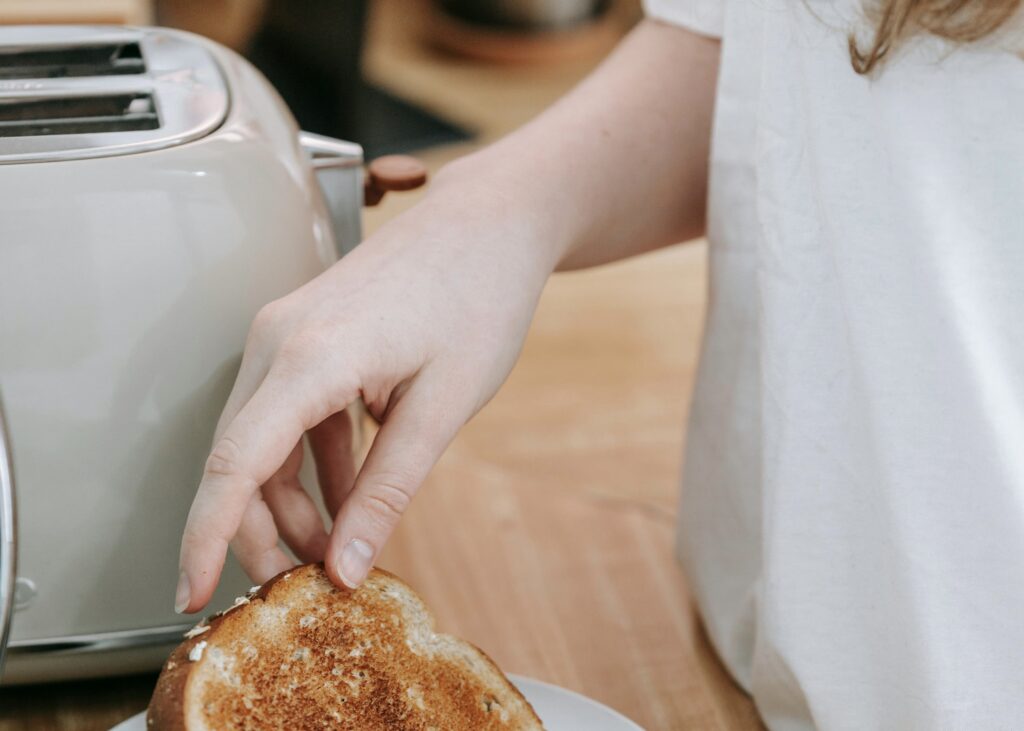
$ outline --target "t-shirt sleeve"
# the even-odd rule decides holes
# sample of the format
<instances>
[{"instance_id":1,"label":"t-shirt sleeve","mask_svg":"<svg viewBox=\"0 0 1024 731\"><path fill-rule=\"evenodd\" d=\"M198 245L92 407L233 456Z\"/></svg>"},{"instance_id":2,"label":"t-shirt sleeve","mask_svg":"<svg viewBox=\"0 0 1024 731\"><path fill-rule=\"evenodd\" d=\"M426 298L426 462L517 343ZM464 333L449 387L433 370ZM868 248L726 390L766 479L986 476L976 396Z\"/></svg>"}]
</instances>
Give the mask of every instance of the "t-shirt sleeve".
<instances>
[{"instance_id":1,"label":"t-shirt sleeve","mask_svg":"<svg viewBox=\"0 0 1024 731\"><path fill-rule=\"evenodd\" d=\"M722 38L724 28L725 0L644 0L644 9L648 17L668 23L681 26L700 34L716 38Z\"/></svg>"}]
</instances>

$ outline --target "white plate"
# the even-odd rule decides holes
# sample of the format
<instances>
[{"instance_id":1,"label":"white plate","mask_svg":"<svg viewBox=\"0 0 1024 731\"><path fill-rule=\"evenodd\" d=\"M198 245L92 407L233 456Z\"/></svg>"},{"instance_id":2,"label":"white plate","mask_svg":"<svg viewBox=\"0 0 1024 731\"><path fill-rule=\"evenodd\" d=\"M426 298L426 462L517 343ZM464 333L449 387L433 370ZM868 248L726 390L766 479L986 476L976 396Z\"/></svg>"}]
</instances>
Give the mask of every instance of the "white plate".
<instances>
[{"instance_id":1,"label":"white plate","mask_svg":"<svg viewBox=\"0 0 1024 731\"><path fill-rule=\"evenodd\" d=\"M640 726L614 710L582 695L547 683L520 676L510 675L509 677L531 704L544 724L546 731L644 731Z\"/></svg>"},{"instance_id":2,"label":"white plate","mask_svg":"<svg viewBox=\"0 0 1024 731\"><path fill-rule=\"evenodd\" d=\"M544 723L546 731L644 731L641 727L620 714L605 706L581 695L547 683L511 674L510 678L532 705ZM111 731L146 731L144 711L114 727Z\"/></svg>"}]
</instances>

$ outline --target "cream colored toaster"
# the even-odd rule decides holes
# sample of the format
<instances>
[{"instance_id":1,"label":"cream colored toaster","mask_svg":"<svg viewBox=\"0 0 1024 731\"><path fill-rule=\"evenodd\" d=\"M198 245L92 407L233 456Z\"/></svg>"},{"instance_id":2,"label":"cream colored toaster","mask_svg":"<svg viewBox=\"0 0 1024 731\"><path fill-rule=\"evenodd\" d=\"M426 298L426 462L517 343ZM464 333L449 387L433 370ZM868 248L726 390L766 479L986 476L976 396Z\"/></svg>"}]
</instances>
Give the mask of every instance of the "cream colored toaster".
<instances>
[{"instance_id":1,"label":"cream colored toaster","mask_svg":"<svg viewBox=\"0 0 1024 731\"><path fill-rule=\"evenodd\" d=\"M260 306L313 278L359 241L363 190L360 146L300 132L286 107L264 78L239 56L200 37L171 30L43 26L0 28L0 401L0 654L6 645L5 684L157 669L188 624L172 610L180 535L220 410L236 373L249 323ZM231 562L212 605L226 605L250 585L238 566Z\"/></svg>"}]
</instances>

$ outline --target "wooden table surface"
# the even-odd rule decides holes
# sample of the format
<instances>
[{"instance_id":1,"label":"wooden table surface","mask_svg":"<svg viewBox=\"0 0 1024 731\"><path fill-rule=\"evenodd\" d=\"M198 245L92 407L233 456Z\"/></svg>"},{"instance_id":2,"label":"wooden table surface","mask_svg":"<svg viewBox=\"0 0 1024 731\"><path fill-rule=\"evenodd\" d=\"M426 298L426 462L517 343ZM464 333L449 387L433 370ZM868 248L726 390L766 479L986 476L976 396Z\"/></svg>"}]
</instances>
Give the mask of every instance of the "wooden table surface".
<instances>
[{"instance_id":1,"label":"wooden table surface","mask_svg":"<svg viewBox=\"0 0 1024 731\"><path fill-rule=\"evenodd\" d=\"M521 360L501 393L466 427L433 472L380 561L412 584L435 611L441 629L463 636L485 649L506 670L562 685L614 707L651 731L761 729L751 701L732 683L708 644L672 551L686 408L696 366L705 295L705 244L696 241L619 264L555 277L544 295ZM430 51L415 40L423 9L400 0L380 0L375 9L367 68L373 78L480 131L480 140L492 139L527 119L569 87L595 63L593 57L542 69L474 66ZM0 730L102 730L145 707L155 676L0 690ZM416 198L393 195L367 216L370 230ZM432 169L469 148L464 145L423 155Z\"/></svg>"}]
</instances>

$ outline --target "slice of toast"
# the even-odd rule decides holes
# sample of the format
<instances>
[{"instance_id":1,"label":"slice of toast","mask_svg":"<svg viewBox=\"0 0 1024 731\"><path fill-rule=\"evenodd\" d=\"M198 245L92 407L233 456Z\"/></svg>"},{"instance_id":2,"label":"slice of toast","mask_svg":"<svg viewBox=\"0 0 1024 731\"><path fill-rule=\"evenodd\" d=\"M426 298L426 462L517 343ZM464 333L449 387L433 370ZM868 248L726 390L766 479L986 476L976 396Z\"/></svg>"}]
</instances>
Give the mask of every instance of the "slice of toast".
<instances>
[{"instance_id":1,"label":"slice of toast","mask_svg":"<svg viewBox=\"0 0 1024 731\"><path fill-rule=\"evenodd\" d=\"M148 710L147 728L153 731L303 730L334 729L369 731L514 731L543 730L543 725L527 701L483 652L463 640L435 632L433 616L412 589L389 573L375 569L359 590L338 589L330 582L321 565L305 565L281 574L237 600L235 606L192 629L164 665Z\"/></svg>"}]
</instances>

